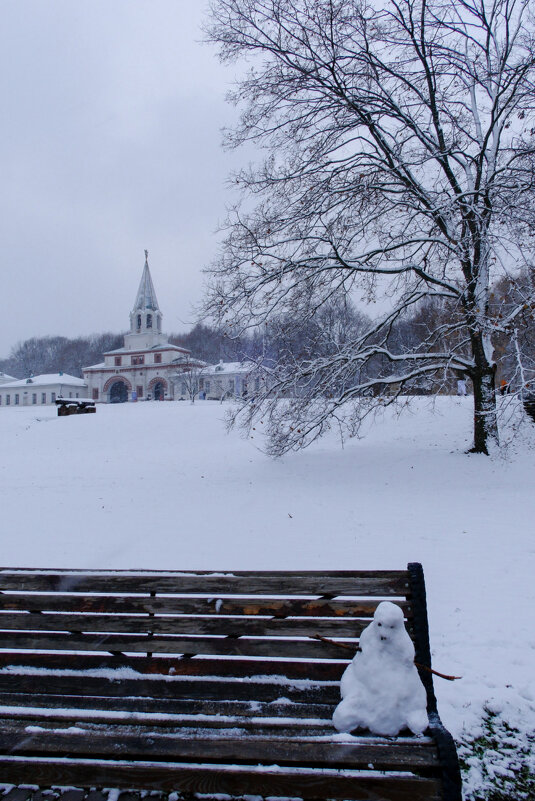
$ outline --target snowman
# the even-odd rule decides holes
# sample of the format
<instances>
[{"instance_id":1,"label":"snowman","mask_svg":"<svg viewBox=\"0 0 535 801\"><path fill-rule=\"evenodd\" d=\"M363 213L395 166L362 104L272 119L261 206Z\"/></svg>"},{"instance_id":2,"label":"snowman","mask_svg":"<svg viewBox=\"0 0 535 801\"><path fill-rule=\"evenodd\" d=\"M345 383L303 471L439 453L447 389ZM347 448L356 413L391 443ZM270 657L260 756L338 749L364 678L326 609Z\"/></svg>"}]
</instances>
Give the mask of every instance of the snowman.
<instances>
[{"instance_id":1,"label":"snowman","mask_svg":"<svg viewBox=\"0 0 535 801\"><path fill-rule=\"evenodd\" d=\"M414 645L405 629L402 609L390 602L383 602L378 605L372 623L361 633L360 650L345 671L341 680L341 701L334 712L333 721L335 728L341 732L350 732L360 727L378 735L395 736L406 727L419 736L429 725L426 709L426 692L414 664Z\"/></svg>"}]
</instances>

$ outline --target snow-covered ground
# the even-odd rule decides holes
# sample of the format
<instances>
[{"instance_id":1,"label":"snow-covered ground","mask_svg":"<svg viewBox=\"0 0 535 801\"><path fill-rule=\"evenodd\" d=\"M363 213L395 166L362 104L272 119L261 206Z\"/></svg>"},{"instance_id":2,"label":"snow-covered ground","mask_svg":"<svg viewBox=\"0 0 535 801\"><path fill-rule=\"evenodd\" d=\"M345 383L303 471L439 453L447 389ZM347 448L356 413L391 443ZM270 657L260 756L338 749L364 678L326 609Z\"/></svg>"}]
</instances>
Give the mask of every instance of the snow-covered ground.
<instances>
[{"instance_id":1,"label":"snow-covered ground","mask_svg":"<svg viewBox=\"0 0 535 801\"><path fill-rule=\"evenodd\" d=\"M433 414L428 402L419 398L411 411L398 418L388 410L363 440L351 440L342 450L334 435L301 452L274 462L260 453L261 431L246 441L236 432L227 435L224 424L225 407L217 403L141 403L98 407L97 414L58 418L54 407L0 409L2 552L3 566L245 569L403 568L408 561L422 561L426 577L434 668L464 678L453 683L435 679L442 720L457 738L465 729L476 734L484 705L524 732L535 729L535 537L535 450L520 440L508 450L506 459L463 454L471 442L471 398L440 398Z\"/></svg>"}]
</instances>

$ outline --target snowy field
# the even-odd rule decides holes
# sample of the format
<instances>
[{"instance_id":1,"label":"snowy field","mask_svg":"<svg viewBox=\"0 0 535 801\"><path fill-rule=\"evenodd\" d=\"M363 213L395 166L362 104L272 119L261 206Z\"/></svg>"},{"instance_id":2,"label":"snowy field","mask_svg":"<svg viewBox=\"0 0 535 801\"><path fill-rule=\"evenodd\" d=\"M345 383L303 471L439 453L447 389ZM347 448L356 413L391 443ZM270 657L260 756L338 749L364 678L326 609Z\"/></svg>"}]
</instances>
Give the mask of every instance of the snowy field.
<instances>
[{"instance_id":1,"label":"snowy field","mask_svg":"<svg viewBox=\"0 0 535 801\"><path fill-rule=\"evenodd\" d=\"M409 561L422 561L426 577L434 668L464 678L453 683L435 679L441 717L454 736L477 732L484 706L526 734L535 728L535 523L535 450L521 440L495 459L463 453L471 444L471 399L441 398L433 414L427 401L419 398L411 411L398 418L388 410L363 440L351 440L342 450L336 438L322 440L304 452L273 461L260 453L261 433L246 441L236 432L227 435L223 421L226 407L216 403L142 403L98 407L97 414L58 418L54 407L0 409L2 546L2 565L37 567L207 569L320 569L404 568Z\"/></svg>"}]
</instances>

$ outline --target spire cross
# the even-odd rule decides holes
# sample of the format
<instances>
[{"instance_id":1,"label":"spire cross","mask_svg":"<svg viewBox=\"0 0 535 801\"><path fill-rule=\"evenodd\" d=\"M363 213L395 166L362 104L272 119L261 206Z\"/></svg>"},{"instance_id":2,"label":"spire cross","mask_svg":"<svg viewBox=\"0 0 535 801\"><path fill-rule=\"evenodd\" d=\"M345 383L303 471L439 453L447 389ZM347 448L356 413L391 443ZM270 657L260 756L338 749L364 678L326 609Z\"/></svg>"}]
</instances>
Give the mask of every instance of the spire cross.
<instances>
[{"instance_id":1,"label":"spire cross","mask_svg":"<svg viewBox=\"0 0 535 801\"><path fill-rule=\"evenodd\" d=\"M148 261L148 250L146 249L144 250L145 256L146 261Z\"/></svg>"}]
</instances>

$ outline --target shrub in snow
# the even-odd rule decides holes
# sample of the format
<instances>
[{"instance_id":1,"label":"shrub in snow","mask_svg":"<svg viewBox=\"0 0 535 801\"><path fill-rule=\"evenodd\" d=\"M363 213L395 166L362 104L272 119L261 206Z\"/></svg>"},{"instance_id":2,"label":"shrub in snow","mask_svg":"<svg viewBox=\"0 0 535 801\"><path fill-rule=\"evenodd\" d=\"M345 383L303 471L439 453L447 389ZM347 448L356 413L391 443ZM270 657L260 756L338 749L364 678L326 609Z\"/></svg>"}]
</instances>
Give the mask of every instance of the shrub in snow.
<instances>
[{"instance_id":1,"label":"shrub in snow","mask_svg":"<svg viewBox=\"0 0 535 801\"><path fill-rule=\"evenodd\" d=\"M475 738L472 733L463 734L457 744L462 775L465 801L532 801L535 797L535 732L523 732L508 722L502 715L486 709L483 718L480 730Z\"/></svg>"},{"instance_id":2,"label":"shrub in snow","mask_svg":"<svg viewBox=\"0 0 535 801\"><path fill-rule=\"evenodd\" d=\"M341 692L342 700L334 712L333 723L338 731L350 732L358 728L367 729L376 734L391 736L397 735L403 728L408 728L415 734L421 734L428 726L426 707L426 693L414 664L414 646L404 626L403 614L400 608L391 602L383 602L378 605L372 622L361 634L359 651L344 673L341 680Z\"/></svg>"}]
</instances>

